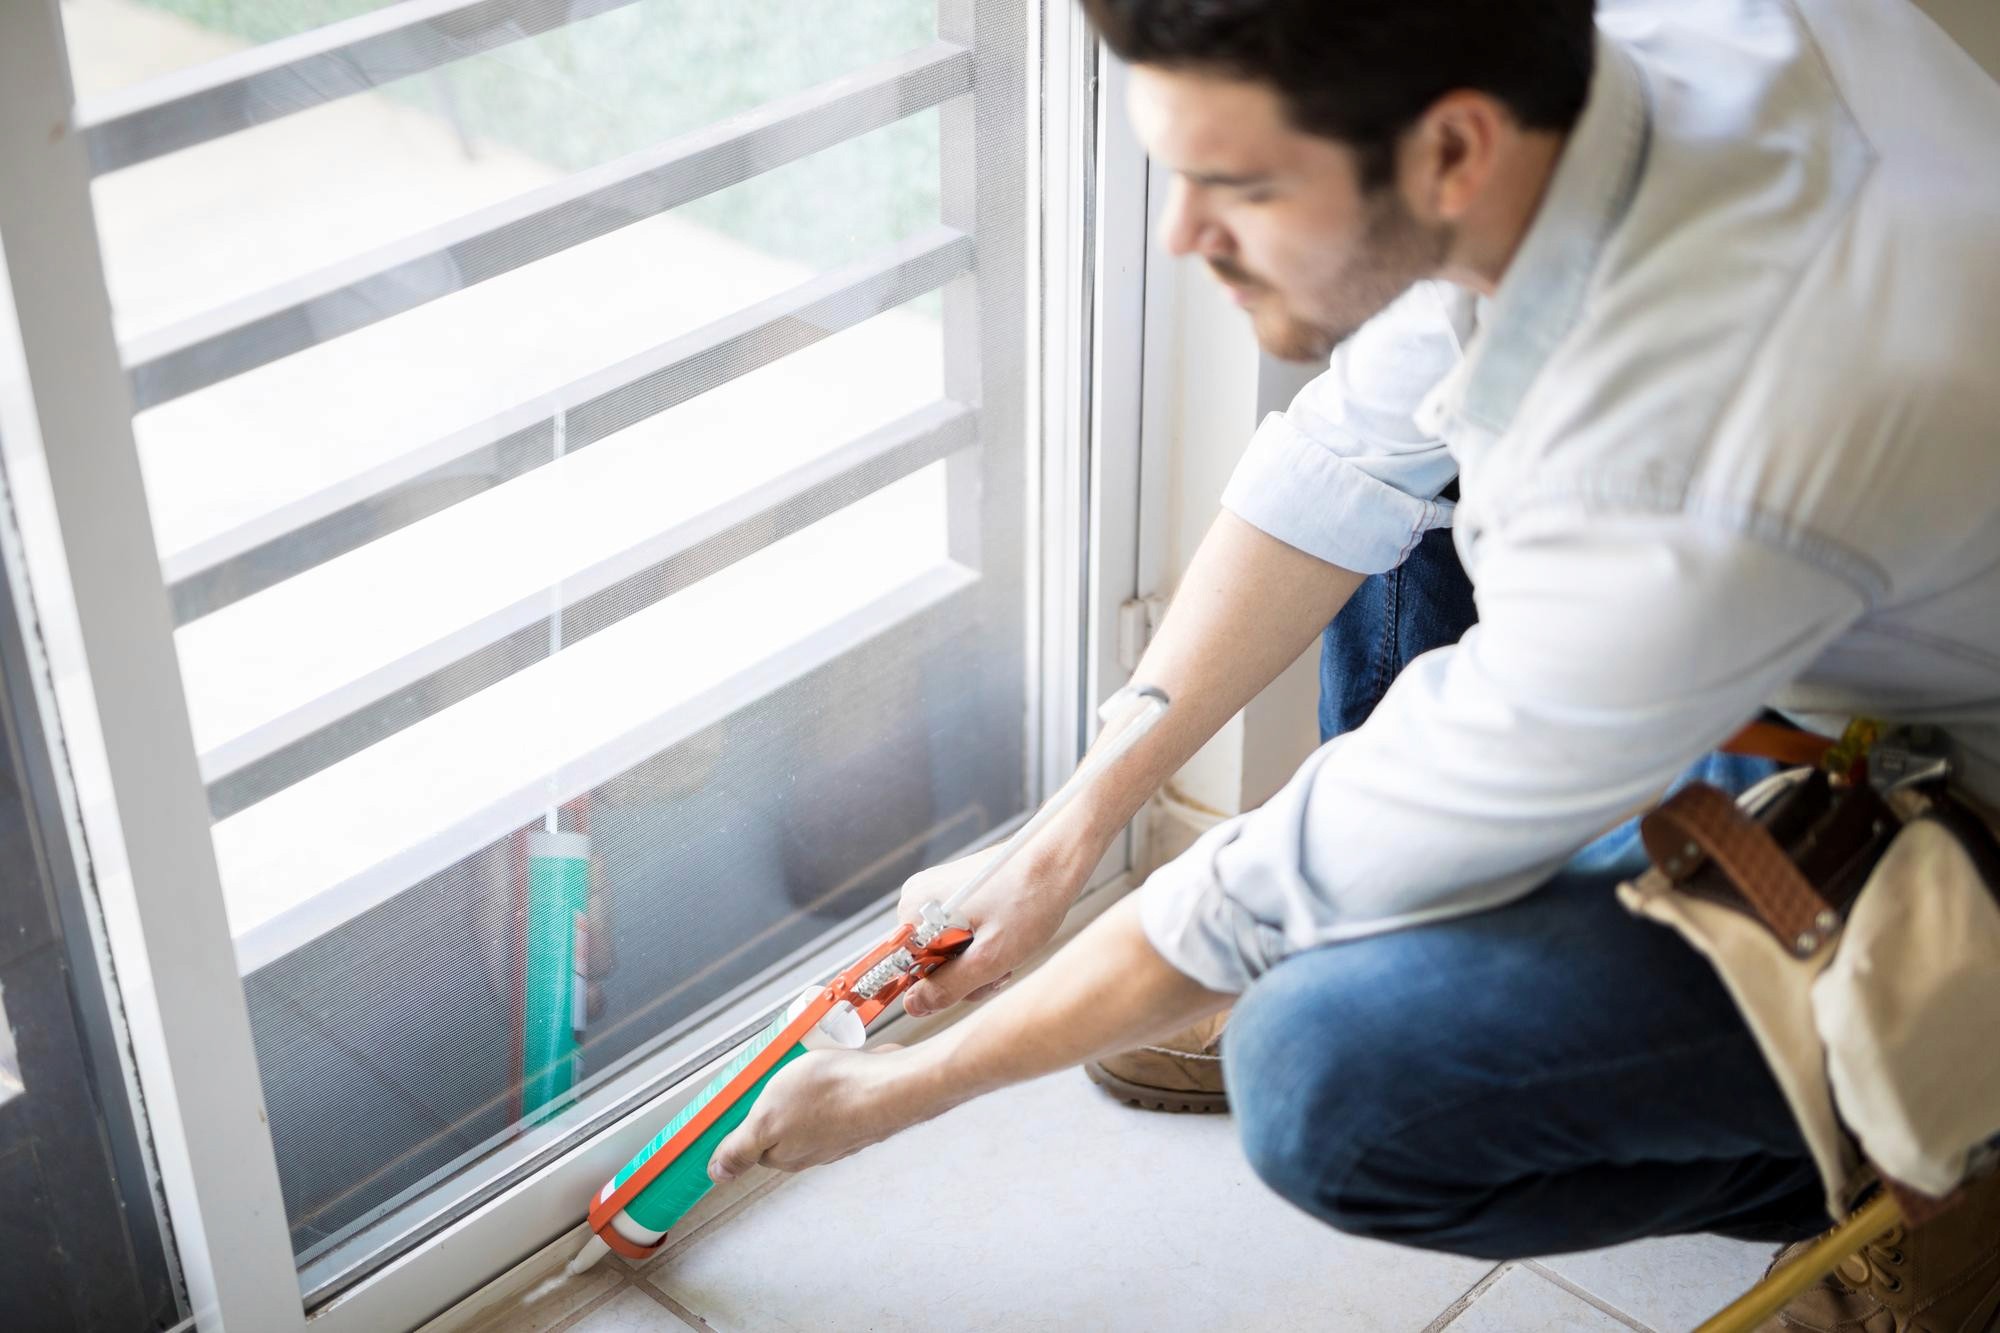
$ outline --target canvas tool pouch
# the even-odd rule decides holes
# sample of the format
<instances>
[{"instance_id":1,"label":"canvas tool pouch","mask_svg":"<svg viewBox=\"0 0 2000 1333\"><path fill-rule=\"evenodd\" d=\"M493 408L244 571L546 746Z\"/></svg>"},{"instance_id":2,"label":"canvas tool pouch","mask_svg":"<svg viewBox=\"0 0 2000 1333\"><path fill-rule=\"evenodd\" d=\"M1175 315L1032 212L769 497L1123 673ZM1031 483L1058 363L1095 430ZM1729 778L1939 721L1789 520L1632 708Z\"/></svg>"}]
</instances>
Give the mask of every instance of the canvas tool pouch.
<instances>
[{"instance_id":1,"label":"canvas tool pouch","mask_svg":"<svg viewBox=\"0 0 2000 1333\"><path fill-rule=\"evenodd\" d=\"M1654 868L1618 890L1628 909L1672 927L1711 960L1746 1020L1798 1120L1824 1182L1830 1213L1841 1218L1878 1178L1896 1188L1914 1222L1985 1164L2000 1136L2000 855L1991 815L1936 786L1879 794L1866 783L1838 787L1817 769L1783 771L1738 798L1699 783L1678 792L1641 820L1641 833Z\"/></svg>"}]
</instances>

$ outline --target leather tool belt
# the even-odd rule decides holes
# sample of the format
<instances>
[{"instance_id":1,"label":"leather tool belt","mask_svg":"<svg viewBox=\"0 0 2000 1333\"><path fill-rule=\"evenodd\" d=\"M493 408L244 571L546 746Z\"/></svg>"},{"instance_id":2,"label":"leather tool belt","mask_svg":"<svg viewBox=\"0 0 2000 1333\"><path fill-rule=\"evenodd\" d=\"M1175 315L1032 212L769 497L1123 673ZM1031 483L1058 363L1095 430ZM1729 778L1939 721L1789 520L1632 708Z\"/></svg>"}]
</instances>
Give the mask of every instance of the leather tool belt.
<instances>
[{"instance_id":1,"label":"leather tool belt","mask_svg":"<svg viewBox=\"0 0 2000 1333\"><path fill-rule=\"evenodd\" d=\"M1948 764L1923 737L1896 732L1870 747L1851 731L1825 765L1783 771L1737 799L1700 783L1675 794L1643 819L1640 832L1654 868L1618 890L1628 909L1674 928L1713 963L1753 1032L1797 1118L1825 1184L1830 1213L1841 1218L1879 1181L1897 1192L1913 1225L1939 1210L1961 1183L2000 1161L2000 844L1993 835L2000 819L1947 784Z\"/></svg>"}]
</instances>

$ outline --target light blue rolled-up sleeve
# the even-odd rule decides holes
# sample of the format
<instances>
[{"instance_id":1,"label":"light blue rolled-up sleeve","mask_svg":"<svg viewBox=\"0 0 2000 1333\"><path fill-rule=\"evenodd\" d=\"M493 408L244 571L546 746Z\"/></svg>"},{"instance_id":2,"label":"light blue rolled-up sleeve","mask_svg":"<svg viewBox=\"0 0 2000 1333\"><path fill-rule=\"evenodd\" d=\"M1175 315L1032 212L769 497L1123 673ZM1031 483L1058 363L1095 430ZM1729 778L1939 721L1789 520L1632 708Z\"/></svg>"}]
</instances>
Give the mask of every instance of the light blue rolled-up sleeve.
<instances>
[{"instance_id":1,"label":"light blue rolled-up sleeve","mask_svg":"<svg viewBox=\"0 0 2000 1333\"><path fill-rule=\"evenodd\" d=\"M1424 654L1404 669L1363 727L1328 741L1266 805L1219 825L1140 888L1141 927L1162 958L1211 989L1238 993L1286 957L1305 950L1497 906L1533 890L1584 843L1651 803L1688 764L1728 736L1849 629L1866 609L1865 595L1840 575L1733 531L1671 514L1591 519L1497 546L1482 557L1481 622L1456 645Z\"/></svg>"},{"instance_id":2,"label":"light blue rolled-up sleeve","mask_svg":"<svg viewBox=\"0 0 2000 1333\"><path fill-rule=\"evenodd\" d=\"M1223 507L1276 539L1337 566L1369 575L1397 567L1425 532L1450 524L1452 505L1437 498L1456 475L1456 463L1440 440L1416 426L1417 409L1429 393L1458 365L1472 328L1473 297L1450 283L1420 283L1337 348L1327 369L1304 388L1286 411L1266 418L1224 490Z\"/></svg>"}]
</instances>

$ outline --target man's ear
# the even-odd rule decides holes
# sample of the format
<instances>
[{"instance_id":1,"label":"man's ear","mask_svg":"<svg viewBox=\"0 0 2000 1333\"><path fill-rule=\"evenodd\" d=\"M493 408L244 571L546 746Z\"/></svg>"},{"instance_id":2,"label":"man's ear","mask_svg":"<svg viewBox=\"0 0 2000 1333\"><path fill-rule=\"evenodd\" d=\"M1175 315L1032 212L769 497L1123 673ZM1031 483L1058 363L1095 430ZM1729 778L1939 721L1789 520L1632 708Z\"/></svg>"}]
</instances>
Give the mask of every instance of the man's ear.
<instances>
[{"instance_id":1,"label":"man's ear","mask_svg":"<svg viewBox=\"0 0 2000 1333\"><path fill-rule=\"evenodd\" d=\"M1399 174L1406 202L1415 217L1428 224L1452 225L1462 221L1483 194L1493 174L1504 137L1512 131L1512 116L1498 100L1477 91L1460 90L1441 96L1405 134L1398 146Z\"/></svg>"}]
</instances>

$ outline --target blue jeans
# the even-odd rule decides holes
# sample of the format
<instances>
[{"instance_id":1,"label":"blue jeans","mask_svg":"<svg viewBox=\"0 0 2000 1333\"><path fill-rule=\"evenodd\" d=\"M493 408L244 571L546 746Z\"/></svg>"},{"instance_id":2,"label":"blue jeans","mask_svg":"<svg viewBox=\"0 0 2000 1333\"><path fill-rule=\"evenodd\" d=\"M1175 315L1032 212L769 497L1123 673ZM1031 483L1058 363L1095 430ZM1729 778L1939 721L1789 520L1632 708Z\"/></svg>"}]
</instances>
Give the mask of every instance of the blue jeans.
<instances>
[{"instance_id":1,"label":"blue jeans","mask_svg":"<svg viewBox=\"0 0 2000 1333\"><path fill-rule=\"evenodd\" d=\"M1251 1165L1278 1194L1330 1225L1359 1235L1494 1260L1593 1248L1646 1236L1704 1231L1778 1243L1802 1238L1827 1225L1819 1183L1802 1137L1755 1044L1709 964L1666 928L1629 916L1612 891L1646 864L1634 820L1588 846L1537 892L1497 910L1298 954L1260 978L1237 1005L1223 1041L1224 1079ZM1394 665L1458 636L1470 622L1463 578L1447 546L1345 610L1328 635L1322 720L1358 724L1375 697L1385 650ZM1772 770L1769 762L1710 755L1684 775L1738 791ZM1443 582L1445 595L1422 607L1432 582Z\"/></svg>"},{"instance_id":2,"label":"blue jeans","mask_svg":"<svg viewBox=\"0 0 2000 1333\"><path fill-rule=\"evenodd\" d=\"M1426 533L1399 568L1364 579L1344 609L1324 631L1321 662L1320 729L1323 741L1359 726L1371 712L1406 663L1433 648L1455 643L1476 620L1472 589L1458 561L1448 528Z\"/></svg>"}]
</instances>

